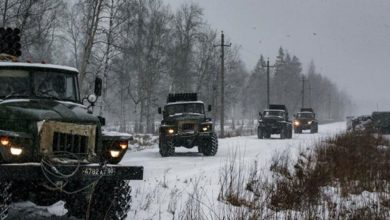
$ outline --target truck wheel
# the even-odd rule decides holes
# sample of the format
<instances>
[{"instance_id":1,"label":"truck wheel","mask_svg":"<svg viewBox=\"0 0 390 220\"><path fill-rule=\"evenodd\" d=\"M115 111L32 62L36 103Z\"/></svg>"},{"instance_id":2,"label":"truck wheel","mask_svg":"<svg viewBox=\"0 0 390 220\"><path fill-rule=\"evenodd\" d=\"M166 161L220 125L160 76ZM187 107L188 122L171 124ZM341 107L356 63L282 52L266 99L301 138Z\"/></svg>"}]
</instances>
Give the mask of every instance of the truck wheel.
<instances>
[{"instance_id":1,"label":"truck wheel","mask_svg":"<svg viewBox=\"0 0 390 220\"><path fill-rule=\"evenodd\" d=\"M11 202L11 195L9 191L10 188L12 184L11 182L7 182L3 181L5 182L0 182L0 218L1 220L6 219L8 215L8 211L9 205Z\"/></svg>"},{"instance_id":2,"label":"truck wheel","mask_svg":"<svg viewBox=\"0 0 390 220\"><path fill-rule=\"evenodd\" d=\"M289 126L287 133L287 137L288 139L292 139L293 133L292 129L293 131L293 128Z\"/></svg>"},{"instance_id":3,"label":"truck wheel","mask_svg":"<svg viewBox=\"0 0 390 220\"><path fill-rule=\"evenodd\" d=\"M310 130L311 133L318 133L318 125L313 125Z\"/></svg>"},{"instance_id":4,"label":"truck wheel","mask_svg":"<svg viewBox=\"0 0 390 220\"><path fill-rule=\"evenodd\" d=\"M287 133L287 129L286 128L282 128L281 132L280 133L280 139L284 139L288 136L286 135Z\"/></svg>"},{"instance_id":5,"label":"truck wheel","mask_svg":"<svg viewBox=\"0 0 390 220\"><path fill-rule=\"evenodd\" d=\"M175 147L173 145L172 141L168 141L165 137L161 137L160 135L159 142L159 152L162 157L166 157L173 156L175 151Z\"/></svg>"},{"instance_id":6,"label":"truck wheel","mask_svg":"<svg viewBox=\"0 0 390 220\"><path fill-rule=\"evenodd\" d=\"M264 137L264 136L263 132L261 128L259 128L258 127L257 132L258 139L263 139Z\"/></svg>"},{"instance_id":7,"label":"truck wheel","mask_svg":"<svg viewBox=\"0 0 390 220\"><path fill-rule=\"evenodd\" d=\"M271 136L271 134L270 133L265 131L264 134L264 138L265 138L269 139Z\"/></svg>"},{"instance_id":8,"label":"truck wheel","mask_svg":"<svg viewBox=\"0 0 390 220\"><path fill-rule=\"evenodd\" d=\"M204 142L201 147L202 148L202 152L204 155L205 156L215 156L217 152L218 148L218 139L216 134L214 132L209 139L209 140Z\"/></svg>"},{"instance_id":9,"label":"truck wheel","mask_svg":"<svg viewBox=\"0 0 390 220\"><path fill-rule=\"evenodd\" d=\"M86 218L88 220L121 220L126 218L127 214L130 209L131 197L131 188L128 181L114 181L100 180L95 187L91 197Z\"/></svg>"}]
</instances>

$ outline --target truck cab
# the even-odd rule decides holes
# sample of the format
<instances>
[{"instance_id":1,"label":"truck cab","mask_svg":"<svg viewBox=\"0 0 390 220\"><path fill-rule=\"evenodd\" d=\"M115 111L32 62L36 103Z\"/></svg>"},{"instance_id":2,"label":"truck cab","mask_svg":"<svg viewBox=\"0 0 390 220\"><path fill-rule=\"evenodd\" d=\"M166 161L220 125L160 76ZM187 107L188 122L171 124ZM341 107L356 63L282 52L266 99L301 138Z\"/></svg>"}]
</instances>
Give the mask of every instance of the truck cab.
<instances>
[{"instance_id":1,"label":"truck cab","mask_svg":"<svg viewBox=\"0 0 390 220\"><path fill-rule=\"evenodd\" d=\"M294 132L297 133L302 133L303 130L310 130L310 133L318 133L318 122L316 119L316 114L315 114L313 109L311 108L303 108L296 114L295 115L293 124L294 126Z\"/></svg>"},{"instance_id":2,"label":"truck cab","mask_svg":"<svg viewBox=\"0 0 390 220\"><path fill-rule=\"evenodd\" d=\"M270 138L272 134L280 134L280 138L283 139L288 138L292 138L292 128L291 121L289 121L288 111L285 105L279 105L273 104L268 107L270 108L263 110L265 111L259 113L260 118L259 119L257 134L259 139Z\"/></svg>"},{"instance_id":3,"label":"truck cab","mask_svg":"<svg viewBox=\"0 0 390 220\"><path fill-rule=\"evenodd\" d=\"M214 131L214 127L211 118L206 117L205 107L203 102L198 100L196 93L179 93L175 94L168 94L167 103L163 108L158 110L163 116L159 130L159 146L161 157L173 156L176 147L181 147L192 148L196 146L198 147L198 152L203 154L206 156L213 156L217 153L218 145L218 140ZM211 106L208 106L208 110L211 111Z\"/></svg>"},{"instance_id":4,"label":"truck cab","mask_svg":"<svg viewBox=\"0 0 390 220\"><path fill-rule=\"evenodd\" d=\"M101 201L92 205L93 210L88 215L94 219L99 219L106 214L109 216L123 212L122 208L115 206L114 211L108 206L113 202L130 204L130 187L126 181L133 180L141 180L143 176L143 166L127 166L117 165L126 153L130 136L126 134L112 133L105 132L103 128L105 120L92 114L94 104L100 94L101 80L97 79L95 83L95 93L81 99L78 81L78 71L71 67L50 64L14 62L10 60L0 61L0 213L7 213L8 205L4 205L20 200L30 200L39 205L47 205L60 200L64 200L69 213L76 217L84 218L89 209L84 209L89 202L88 198ZM91 188L91 183L95 184L95 190ZM109 188L103 193L97 191ZM118 198L118 193L125 195Z\"/></svg>"}]
</instances>

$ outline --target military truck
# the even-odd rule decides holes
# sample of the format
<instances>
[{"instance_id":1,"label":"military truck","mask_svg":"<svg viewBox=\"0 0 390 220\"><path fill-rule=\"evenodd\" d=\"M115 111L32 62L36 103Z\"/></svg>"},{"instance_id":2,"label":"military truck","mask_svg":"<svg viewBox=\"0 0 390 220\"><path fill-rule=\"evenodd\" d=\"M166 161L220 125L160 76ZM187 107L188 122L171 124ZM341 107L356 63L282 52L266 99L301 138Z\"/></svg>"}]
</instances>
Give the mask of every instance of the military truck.
<instances>
[{"instance_id":1,"label":"military truck","mask_svg":"<svg viewBox=\"0 0 390 220\"><path fill-rule=\"evenodd\" d=\"M303 130L310 130L310 133L318 133L318 122L316 119L316 114L315 114L313 109L311 108L301 108L299 113L298 111L298 113L294 115L294 122L293 120L294 132L297 133L302 133Z\"/></svg>"},{"instance_id":2,"label":"military truck","mask_svg":"<svg viewBox=\"0 0 390 220\"><path fill-rule=\"evenodd\" d=\"M373 121L371 122L368 120L362 121L360 124L368 129L373 128L375 132L382 134L390 134L390 112L386 111L377 111L373 112L370 118Z\"/></svg>"},{"instance_id":3,"label":"military truck","mask_svg":"<svg viewBox=\"0 0 390 220\"><path fill-rule=\"evenodd\" d=\"M158 112L163 115L163 119L159 128L159 151L162 157L168 157L174 155L175 147L179 147L182 146L188 148L198 147L198 152L203 154L205 156L213 156L217 153L218 147L218 141L211 118L206 117L204 103L198 100L196 93L178 93L174 94L168 94L167 103L163 108L158 108ZM208 106L208 111L211 111L211 105Z\"/></svg>"},{"instance_id":4,"label":"military truck","mask_svg":"<svg viewBox=\"0 0 390 220\"><path fill-rule=\"evenodd\" d=\"M101 79L96 79L94 93L82 99L79 92L78 71L70 67L49 64L14 62L17 57L4 54L0 56L0 103L0 219L6 219L9 203L28 200L40 205L49 205L59 200L66 201L65 207L68 211L68 215L85 219L124 219L129 209L131 200L129 180L143 180L143 167L117 165L127 151L129 136L112 132L108 133L103 130L106 119L92 115L93 107L98 97L101 93ZM4 45L0 36L0 46ZM87 107L84 103L89 103Z\"/></svg>"},{"instance_id":5,"label":"military truck","mask_svg":"<svg viewBox=\"0 0 390 220\"><path fill-rule=\"evenodd\" d=\"M259 113L260 118L259 120L257 134L259 139L270 138L272 134L280 134L280 139L288 139L292 138L292 124L289 119L287 107L285 105L275 104L270 104L268 109L264 109L263 113Z\"/></svg>"}]
</instances>

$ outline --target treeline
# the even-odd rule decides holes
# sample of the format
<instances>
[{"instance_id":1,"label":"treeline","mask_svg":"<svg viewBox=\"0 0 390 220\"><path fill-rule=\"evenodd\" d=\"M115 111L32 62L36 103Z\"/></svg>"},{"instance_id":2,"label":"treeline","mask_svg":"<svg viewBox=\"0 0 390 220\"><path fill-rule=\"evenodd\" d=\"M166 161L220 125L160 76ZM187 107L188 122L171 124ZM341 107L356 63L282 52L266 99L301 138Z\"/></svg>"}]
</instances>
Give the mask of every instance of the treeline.
<instances>
[{"instance_id":1,"label":"treeline","mask_svg":"<svg viewBox=\"0 0 390 220\"><path fill-rule=\"evenodd\" d=\"M275 63L271 63L270 76L270 103L285 103L291 113L297 112L302 106L307 107L312 107L316 112L319 119L323 121L328 120L338 120L343 119L346 113L350 112L353 105L351 100L346 93L338 89L336 85L316 71L314 62L312 60L308 66L308 70L304 72L302 65L297 56L291 54L282 48L279 48ZM249 76L245 87L243 100L244 114L249 118L257 117L258 112L253 112L253 109L264 109L267 105L267 76L266 61L264 57L260 56L256 66ZM302 102L302 96L304 101ZM257 114L254 116L251 114Z\"/></svg>"},{"instance_id":2,"label":"treeline","mask_svg":"<svg viewBox=\"0 0 390 220\"><path fill-rule=\"evenodd\" d=\"M141 132L155 132L155 123L161 118L157 114L156 108L163 105L169 92L197 92L205 103L213 105L212 116L218 120L220 89L219 77L220 69L220 49L214 45L219 44L220 33L205 21L202 8L196 4L184 4L175 11L168 5L159 0L77 0L72 3L64 0L55 1L47 0L5 0L0 5L2 26L17 27L21 29L22 47L22 60L30 60L34 62L46 61L52 63L73 66L79 69L83 96L91 92L94 78L98 76L102 78L104 83L102 99L94 112L106 116L110 123L118 125L122 131ZM239 48L234 46L225 50L225 114L227 120L256 119L259 110L264 109L266 96L264 58L261 56L255 69L249 73L239 55ZM300 105L302 65L296 56L292 56L281 48L272 72L271 99L273 103L286 103L293 113ZM338 90L335 85L315 71L313 62L306 74L312 93L306 98L317 111L322 118L341 119L351 102L346 95Z\"/></svg>"}]
</instances>

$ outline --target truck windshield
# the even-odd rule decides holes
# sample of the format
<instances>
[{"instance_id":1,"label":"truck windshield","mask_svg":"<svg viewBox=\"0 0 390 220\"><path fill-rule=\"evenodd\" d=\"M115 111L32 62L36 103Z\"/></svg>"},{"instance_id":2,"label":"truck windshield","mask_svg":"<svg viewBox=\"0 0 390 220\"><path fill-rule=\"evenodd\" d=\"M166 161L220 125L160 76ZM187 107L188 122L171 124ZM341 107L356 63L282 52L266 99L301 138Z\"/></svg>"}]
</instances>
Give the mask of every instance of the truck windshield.
<instances>
[{"instance_id":1,"label":"truck windshield","mask_svg":"<svg viewBox=\"0 0 390 220\"><path fill-rule=\"evenodd\" d=\"M305 113L301 112L303 113L298 113L297 116L299 118L314 118L314 114L309 112Z\"/></svg>"},{"instance_id":2,"label":"truck windshield","mask_svg":"<svg viewBox=\"0 0 390 220\"><path fill-rule=\"evenodd\" d=\"M15 69L0 69L0 99L19 98L44 98L77 102L78 100L76 84L76 74L72 73L67 73L50 69L39 70Z\"/></svg>"},{"instance_id":3,"label":"truck windshield","mask_svg":"<svg viewBox=\"0 0 390 220\"><path fill-rule=\"evenodd\" d=\"M275 116L282 117L284 116L284 112L282 111L265 111L263 115L266 117Z\"/></svg>"},{"instance_id":4,"label":"truck windshield","mask_svg":"<svg viewBox=\"0 0 390 220\"><path fill-rule=\"evenodd\" d=\"M204 108L203 104L199 103L186 103L184 104L175 104L167 105L166 107L166 111L168 115L172 115L182 113L189 113L204 114Z\"/></svg>"}]
</instances>

